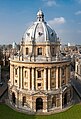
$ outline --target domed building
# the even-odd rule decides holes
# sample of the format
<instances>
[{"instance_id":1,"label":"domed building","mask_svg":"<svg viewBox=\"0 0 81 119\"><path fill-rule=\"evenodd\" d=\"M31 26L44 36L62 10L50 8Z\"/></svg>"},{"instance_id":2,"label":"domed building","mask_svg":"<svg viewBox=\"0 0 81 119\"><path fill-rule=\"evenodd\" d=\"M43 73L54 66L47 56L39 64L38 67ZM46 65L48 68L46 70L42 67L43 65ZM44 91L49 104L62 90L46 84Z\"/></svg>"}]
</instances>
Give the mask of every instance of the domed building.
<instances>
[{"instance_id":1,"label":"domed building","mask_svg":"<svg viewBox=\"0 0 81 119\"><path fill-rule=\"evenodd\" d=\"M10 57L10 79L8 83L9 88L8 92L9 96L9 100L11 104L20 109L23 110L23 109L35 112L39 111L46 112L54 110L58 110L61 109L70 104L73 96L71 83L70 82L70 62L71 62L69 57L64 57L61 55L60 48L60 41L55 32L45 21L43 12L40 9L37 14L37 18L36 22L32 23L34 24L28 28L24 34L21 42L20 49L18 53L14 54Z\"/></svg>"}]
</instances>

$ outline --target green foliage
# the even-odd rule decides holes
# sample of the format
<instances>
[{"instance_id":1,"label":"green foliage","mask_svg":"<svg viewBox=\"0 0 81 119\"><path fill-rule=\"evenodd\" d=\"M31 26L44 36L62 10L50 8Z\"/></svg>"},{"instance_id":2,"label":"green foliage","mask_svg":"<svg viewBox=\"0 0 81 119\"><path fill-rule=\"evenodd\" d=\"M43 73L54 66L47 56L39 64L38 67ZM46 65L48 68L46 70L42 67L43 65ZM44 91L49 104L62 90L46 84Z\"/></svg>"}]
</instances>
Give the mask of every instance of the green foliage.
<instances>
[{"instance_id":1,"label":"green foliage","mask_svg":"<svg viewBox=\"0 0 81 119\"><path fill-rule=\"evenodd\" d=\"M13 110L7 106L3 104L1 104L0 107L0 119L81 119L81 105L80 104L76 105L75 105L71 108L68 110L67 111L56 114L51 115L47 116L43 115L45 116L33 115L28 115L21 113L17 112Z\"/></svg>"}]
</instances>

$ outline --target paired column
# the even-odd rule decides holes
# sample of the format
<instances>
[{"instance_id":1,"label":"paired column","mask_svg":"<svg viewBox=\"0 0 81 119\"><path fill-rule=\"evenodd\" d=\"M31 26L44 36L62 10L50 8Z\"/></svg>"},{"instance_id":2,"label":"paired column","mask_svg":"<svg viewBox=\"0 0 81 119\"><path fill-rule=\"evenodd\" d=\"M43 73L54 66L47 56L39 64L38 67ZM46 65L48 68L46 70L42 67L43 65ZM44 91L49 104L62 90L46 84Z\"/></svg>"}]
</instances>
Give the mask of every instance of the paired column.
<instances>
[{"instance_id":1,"label":"paired column","mask_svg":"<svg viewBox=\"0 0 81 119\"><path fill-rule=\"evenodd\" d=\"M62 93L61 91L60 98L60 107L62 110Z\"/></svg>"},{"instance_id":2,"label":"paired column","mask_svg":"<svg viewBox=\"0 0 81 119\"><path fill-rule=\"evenodd\" d=\"M18 86L20 89L20 65L18 68Z\"/></svg>"},{"instance_id":3,"label":"paired column","mask_svg":"<svg viewBox=\"0 0 81 119\"><path fill-rule=\"evenodd\" d=\"M50 83L51 77L51 68L48 68L48 90L50 90L50 85L51 81Z\"/></svg>"},{"instance_id":4,"label":"paired column","mask_svg":"<svg viewBox=\"0 0 81 119\"><path fill-rule=\"evenodd\" d=\"M28 90L30 90L30 66L28 69Z\"/></svg>"},{"instance_id":5,"label":"paired column","mask_svg":"<svg viewBox=\"0 0 81 119\"><path fill-rule=\"evenodd\" d=\"M44 70L44 90L46 90L46 67Z\"/></svg>"},{"instance_id":6,"label":"paired column","mask_svg":"<svg viewBox=\"0 0 81 119\"><path fill-rule=\"evenodd\" d=\"M61 89L62 77L62 70L60 66L60 87Z\"/></svg>"},{"instance_id":7,"label":"paired column","mask_svg":"<svg viewBox=\"0 0 81 119\"><path fill-rule=\"evenodd\" d=\"M20 77L21 81L21 90L23 87L23 67L19 68L21 69L21 77L20 75L21 79Z\"/></svg>"},{"instance_id":8,"label":"paired column","mask_svg":"<svg viewBox=\"0 0 81 119\"><path fill-rule=\"evenodd\" d=\"M32 90L34 90L34 85L35 73L34 75L35 71L35 68L32 68Z\"/></svg>"},{"instance_id":9,"label":"paired column","mask_svg":"<svg viewBox=\"0 0 81 119\"><path fill-rule=\"evenodd\" d=\"M68 84L68 66L66 66L66 84Z\"/></svg>"},{"instance_id":10,"label":"paired column","mask_svg":"<svg viewBox=\"0 0 81 119\"><path fill-rule=\"evenodd\" d=\"M10 65L10 80L12 85L14 85L14 65Z\"/></svg>"},{"instance_id":11,"label":"paired column","mask_svg":"<svg viewBox=\"0 0 81 119\"><path fill-rule=\"evenodd\" d=\"M56 67L56 89L58 89L58 67Z\"/></svg>"}]
</instances>

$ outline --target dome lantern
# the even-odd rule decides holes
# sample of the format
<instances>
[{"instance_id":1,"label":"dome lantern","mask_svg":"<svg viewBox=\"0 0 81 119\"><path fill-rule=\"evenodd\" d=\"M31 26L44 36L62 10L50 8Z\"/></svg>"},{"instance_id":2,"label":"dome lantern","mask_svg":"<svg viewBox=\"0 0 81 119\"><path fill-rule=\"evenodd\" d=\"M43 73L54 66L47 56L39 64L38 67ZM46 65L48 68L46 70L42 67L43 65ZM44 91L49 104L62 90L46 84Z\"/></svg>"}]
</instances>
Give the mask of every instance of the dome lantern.
<instances>
[{"instance_id":1,"label":"dome lantern","mask_svg":"<svg viewBox=\"0 0 81 119\"><path fill-rule=\"evenodd\" d=\"M37 14L37 21L44 21L44 15L42 11L43 10L39 10Z\"/></svg>"}]
</instances>

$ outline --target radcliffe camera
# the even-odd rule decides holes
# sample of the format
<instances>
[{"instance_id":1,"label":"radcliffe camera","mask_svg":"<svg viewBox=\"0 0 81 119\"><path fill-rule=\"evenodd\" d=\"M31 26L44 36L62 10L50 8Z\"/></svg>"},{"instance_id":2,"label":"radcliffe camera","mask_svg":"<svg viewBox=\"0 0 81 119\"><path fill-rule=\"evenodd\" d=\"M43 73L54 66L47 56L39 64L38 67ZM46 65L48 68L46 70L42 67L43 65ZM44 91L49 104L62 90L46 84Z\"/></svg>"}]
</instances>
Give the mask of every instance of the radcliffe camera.
<instances>
[{"instance_id":1,"label":"radcliffe camera","mask_svg":"<svg viewBox=\"0 0 81 119\"><path fill-rule=\"evenodd\" d=\"M49 118L58 119L80 119L81 117L80 110L81 112L81 62L80 64L81 58L81 45L80 38L81 40L80 29L80 23L81 13L80 9L81 4L80 0L74 1L69 0L67 1L59 0L61 1L53 0L48 0L32 1L34 0L27 1L23 0L19 1L16 0L12 1L8 0L6 1L2 0L4 1L0 1L0 26L1 24L0 33L0 90L0 110L1 114L0 115L2 119L15 119L32 118L30 119L36 118L45 119ZM78 11L75 10L78 9Z\"/></svg>"}]
</instances>

